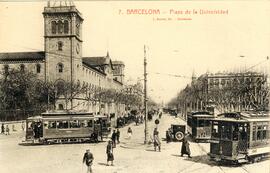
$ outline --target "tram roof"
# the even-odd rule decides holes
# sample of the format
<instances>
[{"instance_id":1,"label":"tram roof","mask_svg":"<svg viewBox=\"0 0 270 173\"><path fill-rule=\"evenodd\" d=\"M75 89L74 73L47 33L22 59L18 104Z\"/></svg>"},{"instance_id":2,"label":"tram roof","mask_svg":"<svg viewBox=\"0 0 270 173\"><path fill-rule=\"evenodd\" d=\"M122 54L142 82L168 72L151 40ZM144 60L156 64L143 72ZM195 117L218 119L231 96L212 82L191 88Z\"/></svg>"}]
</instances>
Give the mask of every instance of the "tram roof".
<instances>
[{"instance_id":1,"label":"tram roof","mask_svg":"<svg viewBox=\"0 0 270 173\"><path fill-rule=\"evenodd\" d=\"M214 115L209 112L205 111L192 111L194 112L190 112L189 111L188 116L196 117L200 117L204 118L205 117L206 118L210 118L214 116Z\"/></svg>"},{"instance_id":2,"label":"tram roof","mask_svg":"<svg viewBox=\"0 0 270 173\"><path fill-rule=\"evenodd\" d=\"M265 111L245 111L241 112L232 112L224 113L217 115L218 116L210 120L221 121L240 122L245 122L262 121L270 121L270 119L269 112Z\"/></svg>"},{"instance_id":3,"label":"tram roof","mask_svg":"<svg viewBox=\"0 0 270 173\"><path fill-rule=\"evenodd\" d=\"M76 115L80 116L85 115L94 117L92 116L94 116L93 113L88 112L84 111L77 111L63 110L64 111L60 110L62 111L55 111L45 112L40 115L45 116L61 116L59 115L68 116L66 115L78 116Z\"/></svg>"}]
</instances>

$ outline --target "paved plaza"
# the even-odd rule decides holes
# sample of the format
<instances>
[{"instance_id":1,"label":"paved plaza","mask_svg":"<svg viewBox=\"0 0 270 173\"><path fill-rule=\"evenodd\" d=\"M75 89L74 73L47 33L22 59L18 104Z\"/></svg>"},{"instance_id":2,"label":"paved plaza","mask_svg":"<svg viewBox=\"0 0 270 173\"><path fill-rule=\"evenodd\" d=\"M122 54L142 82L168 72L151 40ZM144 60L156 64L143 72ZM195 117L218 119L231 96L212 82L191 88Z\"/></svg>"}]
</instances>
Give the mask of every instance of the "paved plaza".
<instances>
[{"instance_id":1,"label":"paved plaza","mask_svg":"<svg viewBox=\"0 0 270 173\"><path fill-rule=\"evenodd\" d=\"M191 154L192 158L180 157L180 153L181 143L177 142L166 143L166 141L162 141L161 152L155 152L152 145L143 145L144 137L144 124L137 125L131 124L130 126L133 131L133 135L131 139L127 139L127 126L121 129L120 143L114 150L115 159L114 166L106 166L106 146L107 142L103 142L96 144L67 144L47 145L25 146L19 144L23 139L24 134L19 131L8 136L4 135L0 135L0 170L4 173L79 173L86 172L86 166L82 164L82 158L86 149L90 149L94 156L94 160L93 169L94 173L151 173L179 173L196 172L201 173L205 172L212 173L258 173L269 173L270 168L269 161L262 161L258 163L241 165L232 167L218 164L209 160L207 153L209 150L209 144L205 143L190 143ZM172 117L164 114L158 127L160 133L160 137L164 139L166 129L172 124L185 124L180 118ZM155 125L154 120L149 123L149 133L152 134Z\"/></svg>"}]
</instances>

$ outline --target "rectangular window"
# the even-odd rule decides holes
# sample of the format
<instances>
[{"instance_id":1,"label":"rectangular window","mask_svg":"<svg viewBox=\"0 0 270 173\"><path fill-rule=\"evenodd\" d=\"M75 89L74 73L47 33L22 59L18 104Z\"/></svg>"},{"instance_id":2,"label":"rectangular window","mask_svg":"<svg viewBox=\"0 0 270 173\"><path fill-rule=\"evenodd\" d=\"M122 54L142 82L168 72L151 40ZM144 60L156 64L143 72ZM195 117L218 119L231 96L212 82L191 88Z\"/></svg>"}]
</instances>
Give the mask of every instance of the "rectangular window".
<instances>
[{"instance_id":1,"label":"rectangular window","mask_svg":"<svg viewBox=\"0 0 270 173\"><path fill-rule=\"evenodd\" d=\"M68 128L68 121L60 121L58 122L57 123L57 128L60 129L64 129Z\"/></svg>"},{"instance_id":2,"label":"rectangular window","mask_svg":"<svg viewBox=\"0 0 270 173\"><path fill-rule=\"evenodd\" d=\"M256 125L254 123L252 130L252 137L253 135L252 140L255 141L256 141L257 137L256 139Z\"/></svg>"},{"instance_id":3,"label":"rectangular window","mask_svg":"<svg viewBox=\"0 0 270 173\"><path fill-rule=\"evenodd\" d=\"M55 129L56 127L56 122L54 121L49 121L48 124L48 129Z\"/></svg>"},{"instance_id":4,"label":"rectangular window","mask_svg":"<svg viewBox=\"0 0 270 173\"><path fill-rule=\"evenodd\" d=\"M80 128L81 126L81 122L80 122L77 120L72 120L74 121L70 121L70 128Z\"/></svg>"},{"instance_id":5,"label":"rectangular window","mask_svg":"<svg viewBox=\"0 0 270 173\"><path fill-rule=\"evenodd\" d=\"M87 125L87 127L93 127L93 120L88 120Z\"/></svg>"}]
</instances>

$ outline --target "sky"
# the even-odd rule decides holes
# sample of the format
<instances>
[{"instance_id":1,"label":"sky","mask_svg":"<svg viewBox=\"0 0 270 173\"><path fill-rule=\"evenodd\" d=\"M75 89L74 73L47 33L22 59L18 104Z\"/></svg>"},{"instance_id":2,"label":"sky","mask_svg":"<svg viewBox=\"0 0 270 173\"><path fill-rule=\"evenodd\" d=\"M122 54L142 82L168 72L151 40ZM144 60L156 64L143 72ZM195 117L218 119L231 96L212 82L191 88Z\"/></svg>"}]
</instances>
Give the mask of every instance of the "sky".
<instances>
[{"instance_id":1,"label":"sky","mask_svg":"<svg viewBox=\"0 0 270 173\"><path fill-rule=\"evenodd\" d=\"M264 62L254 68L269 68L269 61L265 61L266 57L270 55L270 1L220 1L216 2L210 1L114 1L75 1L76 8L82 13L84 19L83 26L83 56L104 56L108 50L112 60L119 60L125 62L125 78L128 84L138 80L142 82L143 76L144 44L146 47L147 66L148 76L148 92L151 97L158 102L167 102L172 98L191 81L192 74L198 76L207 72L214 73L247 69L261 62ZM37 51L44 50L43 27L44 26L42 12L48 2L42 1L13 2L0 2L0 52ZM128 14L129 10L143 9L147 11L159 11L154 14ZM227 14L200 14L200 10L220 10L227 11Z\"/></svg>"}]
</instances>

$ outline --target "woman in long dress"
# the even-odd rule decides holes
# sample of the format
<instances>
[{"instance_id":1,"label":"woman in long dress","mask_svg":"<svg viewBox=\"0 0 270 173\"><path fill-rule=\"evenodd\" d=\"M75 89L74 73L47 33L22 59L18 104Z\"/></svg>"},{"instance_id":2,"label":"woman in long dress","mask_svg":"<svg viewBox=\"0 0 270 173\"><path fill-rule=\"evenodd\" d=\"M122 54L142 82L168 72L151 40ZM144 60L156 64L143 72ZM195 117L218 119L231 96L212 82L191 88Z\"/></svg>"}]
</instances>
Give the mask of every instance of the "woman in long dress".
<instances>
[{"instance_id":1,"label":"woman in long dress","mask_svg":"<svg viewBox=\"0 0 270 173\"><path fill-rule=\"evenodd\" d=\"M108 144L106 149L107 159L107 167L109 165L109 161L111 161L111 166L113 166L114 155L113 154L113 147L111 139L109 142L108 140Z\"/></svg>"},{"instance_id":2,"label":"woman in long dress","mask_svg":"<svg viewBox=\"0 0 270 173\"><path fill-rule=\"evenodd\" d=\"M188 155L189 158L191 158L190 154L191 154L189 146L189 143L187 139L185 138L187 137L184 137L182 143L181 152L181 156L182 158L184 154Z\"/></svg>"}]
</instances>

